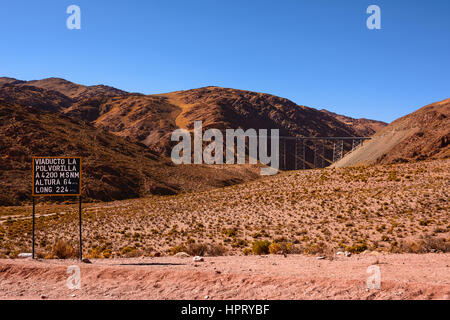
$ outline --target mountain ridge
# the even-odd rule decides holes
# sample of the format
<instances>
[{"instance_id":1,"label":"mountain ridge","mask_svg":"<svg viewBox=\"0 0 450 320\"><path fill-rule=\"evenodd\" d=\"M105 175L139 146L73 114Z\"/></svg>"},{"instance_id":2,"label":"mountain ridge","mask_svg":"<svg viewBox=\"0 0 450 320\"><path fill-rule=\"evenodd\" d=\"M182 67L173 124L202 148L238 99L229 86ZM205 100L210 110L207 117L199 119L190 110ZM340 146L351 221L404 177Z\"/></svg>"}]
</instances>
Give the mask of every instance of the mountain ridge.
<instances>
[{"instance_id":1,"label":"mountain ridge","mask_svg":"<svg viewBox=\"0 0 450 320\"><path fill-rule=\"evenodd\" d=\"M81 117L85 116L81 110L76 111L77 108L84 109L89 106L90 112L85 120L92 121L96 120L91 117L97 113L94 109L98 107L99 97L106 98L121 97L124 101L120 104L123 106L127 104L127 100L136 100L128 97L139 97L144 100L147 99L141 97L167 97L167 103L173 105L168 109L178 106L180 119L176 119L174 126L179 127L186 127L186 120L190 120L198 113L199 103L205 108L205 102L213 103L213 106L207 105L214 112L220 117L220 113L224 112L223 104L229 103L232 107L239 98L245 104L252 100L261 106L260 99L269 99L277 105L289 105L292 110L298 109L303 111L308 110L311 115L311 110L316 110L334 118L340 122L332 124L341 131L343 130L352 131L351 125L342 121L334 114L297 104L287 99L270 94L230 88L224 88L216 86L208 86L194 89L174 91L173 92L147 95L138 93L131 93L105 85L84 86L61 78L48 78L40 80L23 81L12 78L4 77L0 79L0 85L7 83L15 85L23 86L27 85L49 90L56 91L66 96L74 101L70 111L64 111ZM288 132L285 134L299 134L316 136L318 133L310 128L304 130L289 128L284 128L281 125L279 129ZM98 125L102 125L109 126L104 121L97 121ZM186 112L183 108L189 105L190 112ZM238 112L239 116L246 116L245 112ZM268 111L277 112L276 107ZM324 118L329 123L333 121L328 118ZM164 101L160 100L157 104L161 105ZM238 110L229 110L233 108L228 108L228 110L233 112ZM207 118L205 126L209 126ZM350 117L340 116L350 120ZM207 92L211 96L204 96ZM92 104L90 99L96 100ZM184 99L186 103L179 101ZM196 97L197 101L191 100ZM137 102L131 101L132 105ZM344 122L344 126L339 124ZM118 132L117 128L114 132ZM150 139L142 139L147 141Z\"/></svg>"},{"instance_id":2,"label":"mountain ridge","mask_svg":"<svg viewBox=\"0 0 450 320\"><path fill-rule=\"evenodd\" d=\"M354 118L347 116L335 113L325 109L321 109L321 111L325 113L334 117L340 121L350 125L356 130L359 136L364 137L372 136L377 132L389 124L382 121L369 119L365 118Z\"/></svg>"},{"instance_id":3,"label":"mountain ridge","mask_svg":"<svg viewBox=\"0 0 450 320\"><path fill-rule=\"evenodd\" d=\"M211 128L222 130L229 129L279 129L281 136L305 136L309 137L328 136L359 136L359 132L350 124L342 122L336 117L313 108L297 104L288 99L265 93L213 86L149 95L127 92L104 85L86 87L60 78L50 78L25 82L9 78L0 78L0 89L9 102L33 106L46 110L52 110L90 123L96 127L144 144L156 152L169 156L174 143L171 139L171 133L178 128L192 129L195 120L203 120L203 130ZM332 145L327 145L323 164L332 162ZM57 92L68 100L62 102L55 98L45 98L49 96L56 96ZM290 160L283 169L293 169L296 165ZM294 147L289 144L286 147L288 151L293 151ZM311 161L307 161L307 167L312 167ZM45 106L50 101L53 105Z\"/></svg>"}]
</instances>

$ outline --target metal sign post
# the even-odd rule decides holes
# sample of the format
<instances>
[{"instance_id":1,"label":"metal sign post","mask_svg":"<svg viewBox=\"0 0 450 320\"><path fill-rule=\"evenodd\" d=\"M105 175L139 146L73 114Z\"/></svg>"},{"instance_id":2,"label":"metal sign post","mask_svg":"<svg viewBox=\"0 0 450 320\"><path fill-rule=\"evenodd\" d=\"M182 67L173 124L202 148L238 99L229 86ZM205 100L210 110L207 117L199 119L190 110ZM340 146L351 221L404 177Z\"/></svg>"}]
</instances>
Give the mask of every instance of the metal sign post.
<instances>
[{"instance_id":1,"label":"metal sign post","mask_svg":"<svg viewBox=\"0 0 450 320\"><path fill-rule=\"evenodd\" d=\"M78 196L79 200L79 257L82 261L82 208L81 185L81 157L33 157L33 184L32 197L33 201L32 242L32 258L35 259L35 196Z\"/></svg>"},{"instance_id":2,"label":"metal sign post","mask_svg":"<svg viewBox=\"0 0 450 320\"><path fill-rule=\"evenodd\" d=\"M84 259L82 257L82 198L80 194L79 199L79 258L80 260Z\"/></svg>"},{"instance_id":3,"label":"metal sign post","mask_svg":"<svg viewBox=\"0 0 450 320\"><path fill-rule=\"evenodd\" d=\"M33 195L32 200L33 211L32 216L32 259L36 258L35 257L35 198Z\"/></svg>"}]
</instances>

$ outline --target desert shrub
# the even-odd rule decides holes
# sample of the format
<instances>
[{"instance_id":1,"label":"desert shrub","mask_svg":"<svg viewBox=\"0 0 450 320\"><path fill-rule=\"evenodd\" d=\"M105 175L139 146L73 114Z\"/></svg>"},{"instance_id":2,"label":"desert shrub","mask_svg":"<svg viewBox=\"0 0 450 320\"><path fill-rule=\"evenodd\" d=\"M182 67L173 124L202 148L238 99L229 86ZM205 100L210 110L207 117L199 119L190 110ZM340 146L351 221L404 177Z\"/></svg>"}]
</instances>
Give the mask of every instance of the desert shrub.
<instances>
[{"instance_id":1,"label":"desert shrub","mask_svg":"<svg viewBox=\"0 0 450 320\"><path fill-rule=\"evenodd\" d=\"M227 250L224 246L215 244L209 244L208 247L207 252L209 256L223 256L227 251Z\"/></svg>"},{"instance_id":2,"label":"desert shrub","mask_svg":"<svg viewBox=\"0 0 450 320\"><path fill-rule=\"evenodd\" d=\"M353 227L354 225L354 223L350 222L348 224L347 222L345 226L348 227Z\"/></svg>"},{"instance_id":3,"label":"desert shrub","mask_svg":"<svg viewBox=\"0 0 450 320\"><path fill-rule=\"evenodd\" d=\"M184 252L192 256L203 256L207 255L212 256L220 256L224 255L227 251L226 247L216 244L210 244L196 243L190 242L185 245L183 244L173 247L170 251L170 255L174 255L180 252Z\"/></svg>"},{"instance_id":4,"label":"desert shrub","mask_svg":"<svg viewBox=\"0 0 450 320\"><path fill-rule=\"evenodd\" d=\"M269 249L269 253L272 254L276 254L281 253L282 247L281 249L281 244L279 243L274 242L270 244Z\"/></svg>"},{"instance_id":5,"label":"desert shrub","mask_svg":"<svg viewBox=\"0 0 450 320\"><path fill-rule=\"evenodd\" d=\"M269 252L269 247L271 243L267 240L256 240L258 241L254 241L252 247L252 252L257 255L268 254Z\"/></svg>"},{"instance_id":6,"label":"desert shrub","mask_svg":"<svg viewBox=\"0 0 450 320\"><path fill-rule=\"evenodd\" d=\"M318 254L324 254L329 252L330 250L327 245L323 242L318 242L320 243L312 244L310 243L305 246L304 251L305 254L313 254L311 255Z\"/></svg>"},{"instance_id":7,"label":"desert shrub","mask_svg":"<svg viewBox=\"0 0 450 320\"><path fill-rule=\"evenodd\" d=\"M450 242L443 238L432 237L428 235L426 236L425 236L423 240L424 246L427 251L428 252L432 252L433 250L446 253L450 251Z\"/></svg>"},{"instance_id":8,"label":"desert shrub","mask_svg":"<svg viewBox=\"0 0 450 320\"><path fill-rule=\"evenodd\" d=\"M97 259L102 257L99 250L97 249L99 248L92 248L88 250L88 253L87 258L92 259Z\"/></svg>"},{"instance_id":9,"label":"desert shrub","mask_svg":"<svg viewBox=\"0 0 450 320\"><path fill-rule=\"evenodd\" d=\"M40 259L44 259L46 255L44 251L40 250L36 250L35 254L36 256L36 258Z\"/></svg>"},{"instance_id":10,"label":"desert shrub","mask_svg":"<svg viewBox=\"0 0 450 320\"><path fill-rule=\"evenodd\" d=\"M222 230L222 233L225 235L229 237L235 237L237 235L238 229L234 227L235 228L226 228Z\"/></svg>"},{"instance_id":11,"label":"desert shrub","mask_svg":"<svg viewBox=\"0 0 450 320\"><path fill-rule=\"evenodd\" d=\"M422 242L406 241L401 241L399 244L398 248L392 248L396 250L390 250L396 253L404 252L407 253L417 253L415 254L421 253L425 253Z\"/></svg>"},{"instance_id":12,"label":"desert shrub","mask_svg":"<svg viewBox=\"0 0 450 320\"><path fill-rule=\"evenodd\" d=\"M432 231L435 233L443 233L447 232L447 229L437 227L438 228L436 228Z\"/></svg>"},{"instance_id":13,"label":"desert shrub","mask_svg":"<svg viewBox=\"0 0 450 320\"><path fill-rule=\"evenodd\" d=\"M388 181L393 181L397 182L401 180L401 178L400 180L397 176L397 172L394 170L390 172L388 177Z\"/></svg>"},{"instance_id":14,"label":"desert shrub","mask_svg":"<svg viewBox=\"0 0 450 320\"><path fill-rule=\"evenodd\" d=\"M243 254L246 256L251 254L252 252L253 251L249 248L244 248L243 250Z\"/></svg>"},{"instance_id":15,"label":"desert shrub","mask_svg":"<svg viewBox=\"0 0 450 320\"><path fill-rule=\"evenodd\" d=\"M198 243L192 243L187 246L187 251L186 251L189 255L196 256L203 256L207 253L208 249L208 247L206 244Z\"/></svg>"},{"instance_id":16,"label":"desert shrub","mask_svg":"<svg viewBox=\"0 0 450 320\"><path fill-rule=\"evenodd\" d=\"M293 244L288 242L274 242L270 244L269 248L269 252L272 254L285 254L292 253L293 249Z\"/></svg>"},{"instance_id":17,"label":"desert shrub","mask_svg":"<svg viewBox=\"0 0 450 320\"><path fill-rule=\"evenodd\" d=\"M358 243L351 246L347 246L346 245L345 250L349 252L354 253L354 254L363 252L368 249L368 247L366 243Z\"/></svg>"},{"instance_id":18,"label":"desert shrub","mask_svg":"<svg viewBox=\"0 0 450 320\"><path fill-rule=\"evenodd\" d=\"M141 254L137 251L136 247L125 246L120 250L120 254L126 257L136 257L140 255Z\"/></svg>"},{"instance_id":19,"label":"desert shrub","mask_svg":"<svg viewBox=\"0 0 450 320\"><path fill-rule=\"evenodd\" d=\"M430 220L424 219L422 220L420 220L419 223L420 226L428 226L431 222Z\"/></svg>"},{"instance_id":20,"label":"desert shrub","mask_svg":"<svg viewBox=\"0 0 450 320\"><path fill-rule=\"evenodd\" d=\"M304 250L302 246L297 244L298 245L295 245L293 244L290 249L289 253L292 254L303 254Z\"/></svg>"},{"instance_id":21,"label":"desert shrub","mask_svg":"<svg viewBox=\"0 0 450 320\"><path fill-rule=\"evenodd\" d=\"M66 242L62 240L57 240L52 249L52 255L60 259L64 259L73 258L77 256L76 250L73 247L73 246Z\"/></svg>"},{"instance_id":22,"label":"desert shrub","mask_svg":"<svg viewBox=\"0 0 450 320\"><path fill-rule=\"evenodd\" d=\"M252 233L252 237L256 239L258 238L265 237L269 237L269 235L266 230L260 230L260 231L253 234Z\"/></svg>"},{"instance_id":23,"label":"desert shrub","mask_svg":"<svg viewBox=\"0 0 450 320\"><path fill-rule=\"evenodd\" d=\"M398 252L414 253L421 254L419 253L438 252L442 252L446 253L450 252L450 241L443 238L438 238L427 235L421 240L417 241L401 241L398 246Z\"/></svg>"},{"instance_id":24,"label":"desert shrub","mask_svg":"<svg viewBox=\"0 0 450 320\"><path fill-rule=\"evenodd\" d=\"M174 255L180 252L187 252L187 250L186 246L182 245L179 245L172 247L169 251L171 255Z\"/></svg>"},{"instance_id":25,"label":"desert shrub","mask_svg":"<svg viewBox=\"0 0 450 320\"><path fill-rule=\"evenodd\" d=\"M247 246L247 241L243 239L237 239L235 238L232 243L232 247L235 248L243 248Z\"/></svg>"},{"instance_id":26,"label":"desert shrub","mask_svg":"<svg viewBox=\"0 0 450 320\"><path fill-rule=\"evenodd\" d=\"M107 249L102 252L102 256L107 259L109 259L111 257L112 253L110 249Z\"/></svg>"}]
</instances>

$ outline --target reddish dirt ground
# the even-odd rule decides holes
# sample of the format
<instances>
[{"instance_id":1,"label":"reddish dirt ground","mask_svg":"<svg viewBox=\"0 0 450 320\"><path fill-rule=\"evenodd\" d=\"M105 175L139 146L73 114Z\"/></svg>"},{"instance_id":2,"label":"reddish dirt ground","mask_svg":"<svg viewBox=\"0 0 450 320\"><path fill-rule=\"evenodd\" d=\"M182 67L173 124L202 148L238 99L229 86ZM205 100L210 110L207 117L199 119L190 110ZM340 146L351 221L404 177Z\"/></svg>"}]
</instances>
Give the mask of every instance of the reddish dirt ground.
<instances>
[{"instance_id":1,"label":"reddish dirt ground","mask_svg":"<svg viewBox=\"0 0 450 320\"><path fill-rule=\"evenodd\" d=\"M205 257L203 262L194 262L192 258L184 258L174 257L92 260L92 264L85 264L75 260L16 260L6 259L0 260L0 299L211 299L446 299L450 299L450 254L396 254L376 255L335 256L332 260L319 260L314 256L295 255L243 256ZM375 264L381 268L381 290L367 289L368 267ZM68 289L66 282L69 276L66 268L71 265L79 265L81 272L81 289Z\"/></svg>"}]
</instances>

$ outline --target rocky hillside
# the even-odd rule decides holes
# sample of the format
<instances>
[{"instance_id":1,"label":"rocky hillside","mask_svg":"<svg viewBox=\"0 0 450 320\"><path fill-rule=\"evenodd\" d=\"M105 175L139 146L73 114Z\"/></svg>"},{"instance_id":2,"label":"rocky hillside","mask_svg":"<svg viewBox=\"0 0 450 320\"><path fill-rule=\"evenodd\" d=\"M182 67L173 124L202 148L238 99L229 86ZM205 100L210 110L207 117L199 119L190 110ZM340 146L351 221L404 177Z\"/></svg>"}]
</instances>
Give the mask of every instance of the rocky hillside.
<instances>
[{"instance_id":1,"label":"rocky hillside","mask_svg":"<svg viewBox=\"0 0 450 320\"><path fill-rule=\"evenodd\" d=\"M108 86L102 85L86 86L78 84L59 78L46 78L48 79L28 81L27 84L33 86L49 90L57 91L73 99L78 100L86 98L94 97L99 96L116 96L120 95L127 94L127 92Z\"/></svg>"},{"instance_id":2,"label":"rocky hillside","mask_svg":"<svg viewBox=\"0 0 450 320\"><path fill-rule=\"evenodd\" d=\"M279 128L282 135L323 136L343 136L354 135L358 132L342 121L337 120L335 116L304 106L300 106L289 100L268 94L216 87L208 87L156 95L145 95L134 93L128 93L118 89L102 85L94 86L85 86L73 83L63 79L51 78L41 80L23 81L10 78L0 78L0 91L9 90L10 96L15 97L12 92L15 87L16 101L10 100L15 103L24 104L20 98L24 93L19 91L38 91L32 87L41 89L41 94L47 93L49 95L58 93L70 100L62 105L59 111L80 117L94 123L99 127L106 127L110 130L117 133L129 130L121 135L133 137L150 144L159 140L150 138L143 139L142 130L154 131L145 127L155 125L148 122L152 121L167 120L159 124L161 131L171 131L173 127L181 127L190 128L194 120L202 119L205 127L232 128ZM133 131L130 126L136 127Z\"/></svg>"},{"instance_id":3,"label":"rocky hillside","mask_svg":"<svg viewBox=\"0 0 450 320\"><path fill-rule=\"evenodd\" d=\"M175 166L167 159L153 152L146 146L104 131L82 121L53 112L43 111L33 107L26 107L0 100L0 205L16 205L31 198L31 156L83 156L83 194L86 200L111 200L141 197L150 194L173 194L192 191L201 191L254 179L258 177L259 169L254 166L227 167L195 166Z\"/></svg>"},{"instance_id":4,"label":"rocky hillside","mask_svg":"<svg viewBox=\"0 0 450 320\"><path fill-rule=\"evenodd\" d=\"M355 131L350 127L335 119L313 108L298 105L287 99L268 94L234 89L215 87L202 88L165 94L160 96L167 97L170 103L177 106L181 111L176 120L177 126L191 129L194 120L202 119L205 127L228 128L280 128L280 135L295 136L345 136L354 135Z\"/></svg>"},{"instance_id":5,"label":"rocky hillside","mask_svg":"<svg viewBox=\"0 0 450 320\"><path fill-rule=\"evenodd\" d=\"M381 123L369 120L344 117L297 104L287 99L268 94L218 87L210 87L153 95L145 95L137 93L129 93L105 85L85 86L73 83L63 79L56 78L28 81L23 81L10 78L0 78L0 97L8 102L64 114L69 117L84 121L96 127L146 145L152 150L162 155L168 156L174 143L170 141L171 133L178 128L192 129L194 120L202 120L204 129L213 128L224 129L229 128L280 129L280 136L306 136L310 137L343 136L366 136L372 134ZM285 161L286 169L295 168L294 150L296 146L292 143L286 143L287 155L291 157ZM322 166L330 164L332 157L332 142L325 145L325 153ZM306 166L312 167L315 146L311 143L308 147Z\"/></svg>"},{"instance_id":6,"label":"rocky hillside","mask_svg":"<svg viewBox=\"0 0 450 320\"><path fill-rule=\"evenodd\" d=\"M36 108L40 110L57 112L61 112L73 104L74 100L57 91L44 89L24 84L5 83L2 87L0 83L0 99L9 103L32 107Z\"/></svg>"},{"instance_id":7,"label":"rocky hillside","mask_svg":"<svg viewBox=\"0 0 450 320\"><path fill-rule=\"evenodd\" d=\"M338 120L315 109L298 105L286 99L267 94L240 90L215 87L208 87L198 89L155 95L129 94L117 96L99 96L78 100L62 113L89 121L97 127L110 131L118 135L130 137L139 141L158 151L163 150L167 152L171 147L170 134L177 128L193 129L193 121L198 120L203 120L203 128L215 128L222 129L233 128L254 129L267 128L280 129L280 135L287 136L354 136L359 134L352 127Z\"/></svg>"},{"instance_id":8,"label":"rocky hillside","mask_svg":"<svg viewBox=\"0 0 450 320\"><path fill-rule=\"evenodd\" d=\"M336 164L337 167L378 163L391 163L404 162L429 159L442 159L450 157L450 148L449 144L450 136L450 99L446 99L426 106L410 114L396 120L375 134L372 140L367 142L360 148L354 152L349 154Z\"/></svg>"},{"instance_id":9,"label":"rocky hillside","mask_svg":"<svg viewBox=\"0 0 450 320\"><path fill-rule=\"evenodd\" d=\"M379 131L387 125L387 123L380 121L363 118L357 118L357 119L337 114L327 110L323 109L321 111L350 126L357 132L358 136L364 137L368 137L373 135Z\"/></svg>"},{"instance_id":10,"label":"rocky hillside","mask_svg":"<svg viewBox=\"0 0 450 320\"><path fill-rule=\"evenodd\" d=\"M61 113L71 117L88 122L94 126L124 137L143 143L156 152L168 156L174 143L170 141L171 133L178 128L192 129L194 120L203 120L203 129L214 128L223 129L230 128L279 129L282 136L357 136L362 134L353 123L343 122L334 116L309 107L298 105L287 99L267 94L227 88L211 87L153 95L145 95L137 93L129 93L106 86L85 86L73 83L63 79L53 78L25 82L10 78L0 78L0 95L8 102ZM293 145L287 143L286 148L292 159L287 161L286 168L293 168ZM325 146L325 165L331 162L332 152L332 144ZM309 154L313 156L314 145L311 144ZM307 165L313 160L309 159Z\"/></svg>"},{"instance_id":11,"label":"rocky hillside","mask_svg":"<svg viewBox=\"0 0 450 320\"><path fill-rule=\"evenodd\" d=\"M121 136L131 137L147 145L153 150L164 153L168 155L173 144L170 140L171 133L178 128L193 129L194 120L203 120L203 129L214 128L224 130L228 128L259 129L267 128L279 129L282 136L357 136L358 132L348 125L318 110L304 106L300 106L286 99L267 94L240 90L215 87L207 87L198 89L155 95L148 95L132 94L115 97L108 97L85 99L77 102L64 111L65 114L82 118L99 127ZM294 146L288 144L287 149L293 151ZM330 160L331 152L327 152L325 157Z\"/></svg>"}]
</instances>

